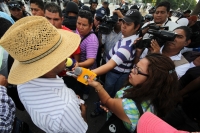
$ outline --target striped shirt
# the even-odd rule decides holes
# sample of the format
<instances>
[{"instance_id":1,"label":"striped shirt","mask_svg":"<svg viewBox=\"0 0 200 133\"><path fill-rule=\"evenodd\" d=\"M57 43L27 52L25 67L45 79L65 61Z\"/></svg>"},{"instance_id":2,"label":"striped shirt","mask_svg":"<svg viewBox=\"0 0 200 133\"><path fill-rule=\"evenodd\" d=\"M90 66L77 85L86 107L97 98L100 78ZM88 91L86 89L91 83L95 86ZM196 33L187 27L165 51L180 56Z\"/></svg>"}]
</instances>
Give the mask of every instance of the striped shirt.
<instances>
[{"instance_id":1,"label":"striped shirt","mask_svg":"<svg viewBox=\"0 0 200 133\"><path fill-rule=\"evenodd\" d=\"M14 103L12 99L7 95L7 90L4 86L0 86L0 133L11 133L13 128L13 124L15 116L15 112L16 108Z\"/></svg>"},{"instance_id":2,"label":"striped shirt","mask_svg":"<svg viewBox=\"0 0 200 133\"><path fill-rule=\"evenodd\" d=\"M133 63L134 56L135 52L135 47L134 49L133 43L138 37L138 35L133 35L125 38L123 38L116 43L114 47L110 50L108 55L107 56L107 61L111 59L115 61L117 65L114 69L115 70L119 72L128 73L131 71Z\"/></svg>"},{"instance_id":3,"label":"striped shirt","mask_svg":"<svg viewBox=\"0 0 200 133\"><path fill-rule=\"evenodd\" d=\"M95 34L93 33L92 33L82 41L80 45L81 51L80 58L80 62L83 62L87 60L88 59L96 59L98 49L99 43L97 38ZM95 62L91 67L90 65L89 69L95 69L97 67L96 62L95 60ZM82 36L81 38L83 38Z\"/></svg>"},{"instance_id":4,"label":"striped shirt","mask_svg":"<svg viewBox=\"0 0 200 133\"><path fill-rule=\"evenodd\" d=\"M85 133L88 127L87 124L84 120L81 115L80 104L79 100L73 90L67 88L62 79L57 77L58 78L40 78L34 79L30 81L20 85L18 85L18 91L19 97L24 106L31 117L31 118L35 125L36 125L43 130L48 133Z\"/></svg>"}]
</instances>

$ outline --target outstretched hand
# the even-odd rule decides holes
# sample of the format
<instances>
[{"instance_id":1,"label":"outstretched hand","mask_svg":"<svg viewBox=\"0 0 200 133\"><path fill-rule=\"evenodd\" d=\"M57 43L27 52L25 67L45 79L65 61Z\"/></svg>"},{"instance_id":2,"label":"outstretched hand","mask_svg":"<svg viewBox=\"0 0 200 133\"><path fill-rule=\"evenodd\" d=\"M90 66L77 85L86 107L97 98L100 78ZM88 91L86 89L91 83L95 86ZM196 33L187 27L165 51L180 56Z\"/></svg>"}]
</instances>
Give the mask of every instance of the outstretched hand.
<instances>
[{"instance_id":1,"label":"outstretched hand","mask_svg":"<svg viewBox=\"0 0 200 133\"><path fill-rule=\"evenodd\" d=\"M95 88L101 85L100 83L94 80L88 79L88 84L94 88Z\"/></svg>"},{"instance_id":2,"label":"outstretched hand","mask_svg":"<svg viewBox=\"0 0 200 133\"><path fill-rule=\"evenodd\" d=\"M5 86L7 86L8 83L6 77L2 75L0 75L0 85Z\"/></svg>"}]
</instances>

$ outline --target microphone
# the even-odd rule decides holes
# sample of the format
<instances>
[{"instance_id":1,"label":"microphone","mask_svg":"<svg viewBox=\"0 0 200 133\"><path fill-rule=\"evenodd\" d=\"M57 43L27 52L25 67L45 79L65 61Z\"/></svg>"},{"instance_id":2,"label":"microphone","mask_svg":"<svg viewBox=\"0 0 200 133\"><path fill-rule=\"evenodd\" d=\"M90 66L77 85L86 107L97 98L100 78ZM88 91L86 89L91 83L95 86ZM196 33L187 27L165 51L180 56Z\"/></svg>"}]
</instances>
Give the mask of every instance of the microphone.
<instances>
[{"instance_id":1,"label":"microphone","mask_svg":"<svg viewBox=\"0 0 200 133\"><path fill-rule=\"evenodd\" d=\"M77 74L76 76L73 71L68 71L67 70L66 75L70 76L75 77L77 78Z\"/></svg>"},{"instance_id":2,"label":"microphone","mask_svg":"<svg viewBox=\"0 0 200 133\"><path fill-rule=\"evenodd\" d=\"M75 66L76 60L71 58L67 58L67 62L65 63L66 67L66 69L71 71L74 66Z\"/></svg>"},{"instance_id":3,"label":"microphone","mask_svg":"<svg viewBox=\"0 0 200 133\"><path fill-rule=\"evenodd\" d=\"M89 79L94 80L98 79L96 77L97 75L93 72L88 69L81 67L76 67L74 73L77 77L77 81L78 81L86 85L88 85L88 81L87 80Z\"/></svg>"}]
</instances>

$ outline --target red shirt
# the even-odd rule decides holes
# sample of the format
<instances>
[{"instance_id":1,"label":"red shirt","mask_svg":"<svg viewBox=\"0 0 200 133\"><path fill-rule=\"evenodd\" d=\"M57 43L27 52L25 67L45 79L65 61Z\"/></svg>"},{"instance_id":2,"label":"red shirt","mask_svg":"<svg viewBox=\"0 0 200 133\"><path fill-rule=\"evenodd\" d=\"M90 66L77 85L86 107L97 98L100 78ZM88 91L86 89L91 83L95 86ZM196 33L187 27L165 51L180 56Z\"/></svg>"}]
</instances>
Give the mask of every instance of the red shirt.
<instances>
[{"instance_id":1,"label":"red shirt","mask_svg":"<svg viewBox=\"0 0 200 133\"><path fill-rule=\"evenodd\" d=\"M80 47L79 45L77 49L70 57L74 55L80 54L81 50L80 52ZM73 31L68 28L62 25L62 29L64 30L71 31L71 32Z\"/></svg>"}]
</instances>

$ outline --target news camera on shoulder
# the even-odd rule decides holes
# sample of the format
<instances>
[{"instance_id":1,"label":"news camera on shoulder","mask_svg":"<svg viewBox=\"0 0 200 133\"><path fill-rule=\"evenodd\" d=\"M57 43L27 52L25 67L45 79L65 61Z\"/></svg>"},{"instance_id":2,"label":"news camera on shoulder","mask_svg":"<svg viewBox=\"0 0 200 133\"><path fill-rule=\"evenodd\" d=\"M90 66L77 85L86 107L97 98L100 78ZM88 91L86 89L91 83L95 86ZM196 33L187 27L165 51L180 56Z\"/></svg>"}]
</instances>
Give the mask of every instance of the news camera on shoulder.
<instances>
[{"instance_id":1,"label":"news camera on shoulder","mask_svg":"<svg viewBox=\"0 0 200 133\"><path fill-rule=\"evenodd\" d=\"M154 23L152 23L150 24L145 27L144 28L148 27L148 31L146 32L150 35L148 36L150 37L141 39L136 43L136 47L141 49L144 48L150 48L151 46L151 42L153 39L157 41L160 47L161 47L166 43L164 42L170 41L174 41L174 40L176 37L176 33L173 31L168 31L169 27L167 26L159 26ZM140 33L140 35L143 28L139 31Z\"/></svg>"}]
</instances>

